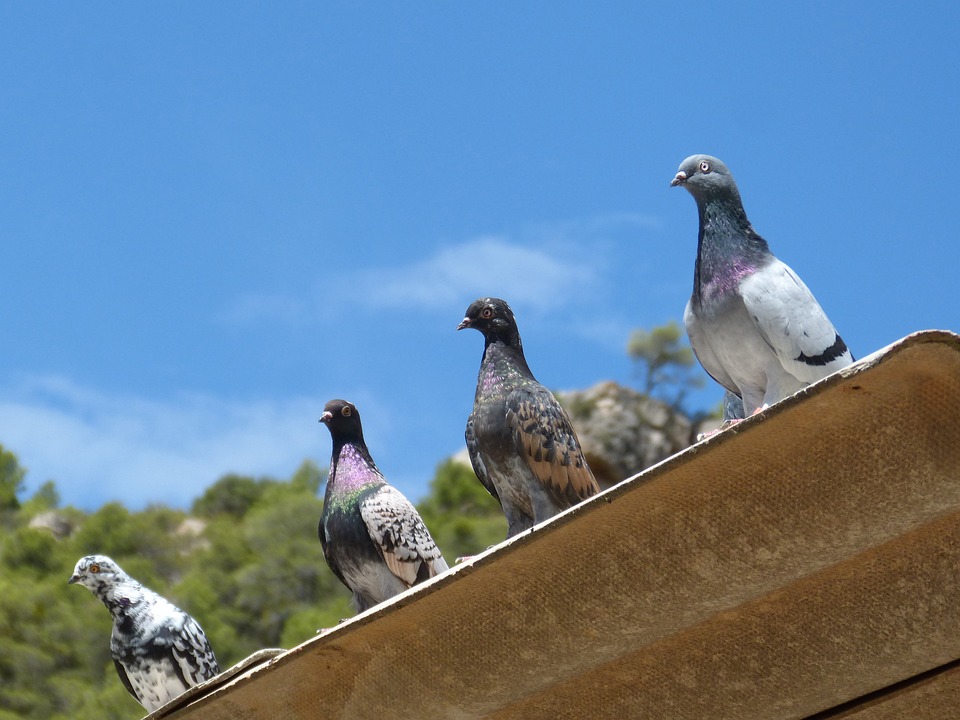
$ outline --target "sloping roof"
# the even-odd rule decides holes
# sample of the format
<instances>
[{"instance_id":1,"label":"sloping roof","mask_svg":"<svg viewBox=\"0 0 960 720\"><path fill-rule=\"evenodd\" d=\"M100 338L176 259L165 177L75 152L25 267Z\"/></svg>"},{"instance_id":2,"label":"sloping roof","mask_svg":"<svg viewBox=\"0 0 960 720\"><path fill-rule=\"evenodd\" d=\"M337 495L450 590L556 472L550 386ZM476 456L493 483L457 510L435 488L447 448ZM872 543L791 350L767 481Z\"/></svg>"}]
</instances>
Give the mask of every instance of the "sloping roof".
<instances>
[{"instance_id":1,"label":"sloping roof","mask_svg":"<svg viewBox=\"0 0 960 720\"><path fill-rule=\"evenodd\" d=\"M152 715L173 720L280 718L732 718L955 718L960 710L960 567L960 337L937 330L907 337L735 427L697 445L530 531L413 590L229 679L216 678Z\"/></svg>"}]
</instances>

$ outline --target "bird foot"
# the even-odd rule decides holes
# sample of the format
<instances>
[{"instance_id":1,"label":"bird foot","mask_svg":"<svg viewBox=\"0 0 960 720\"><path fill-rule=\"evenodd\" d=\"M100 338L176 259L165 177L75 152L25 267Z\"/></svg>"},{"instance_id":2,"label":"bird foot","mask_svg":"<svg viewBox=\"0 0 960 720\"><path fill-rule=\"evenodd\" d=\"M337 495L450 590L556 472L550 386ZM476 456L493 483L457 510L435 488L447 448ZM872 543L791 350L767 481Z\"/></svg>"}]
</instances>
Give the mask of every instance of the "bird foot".
<instances>
[{"instance_id":1,"label":"bird foot","mask_svg":"<svg viewBox=\"0 0 960 720\"><path fill-rule=\"evenodd\" d=\"M724 421L719 428L701 433L697 434L697 442L707 439L743 421L739 417L737 419L729 419Z\"/></svg>"},{"instance_id":2,"label":"bird foot","mask_svg":"<svg viewBox=\"0 0 960 720\"><path fill-rule=\"evenodd\" d=\"M335 627L330 627L326 628L320 628L316 630L316 634L321 634L329 631L335 629ZM342 618L338 621L338 625L342 624L351 618Z\"/></svg>"},{"instance_id":3,"label":"bird foot","mask_svg":"<svg viewBox=\"0 0 960 720\"><path fill-rule=\"evenodd\" d=\"M478 556L476 555L468 555L466 556L462 556L455 558L455 564L460 564L469 561ZM495 546L491 545L484 549L489 550ZM509 540L509 534L508 537Z\"/></svg>"},{"instance_id":4,"label":"bird foot","mask_svg":"<svg viewBox=\"0 0 960 720\"><path fill-rule=\"evenodd\" d=\"M719 428L701 433L697 434L697 443L715 435L722 431L743 421L743 418L732 418L724 421ZM769 408L769 404L766 403L754 410L750 417L752 417L760 413Z\"/></svg>"}]
</instances>

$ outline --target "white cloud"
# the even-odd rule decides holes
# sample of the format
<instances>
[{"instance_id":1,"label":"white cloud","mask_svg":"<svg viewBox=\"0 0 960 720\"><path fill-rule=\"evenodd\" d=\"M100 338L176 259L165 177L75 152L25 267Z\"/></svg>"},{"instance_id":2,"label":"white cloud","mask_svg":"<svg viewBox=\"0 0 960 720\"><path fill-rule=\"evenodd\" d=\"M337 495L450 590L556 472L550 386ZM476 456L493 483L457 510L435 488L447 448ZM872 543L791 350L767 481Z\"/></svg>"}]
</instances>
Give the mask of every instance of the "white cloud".
<instances>
[{"instance_id":1,"label":"white cloud","mask_svg":"<svg viewBox=\"0 0 960 720\"><path fill-rule=\"evenodd\" d=\"M54 479L65 503L92 508L111 498L135 508L153 501L183 507L227 471L288 478L304 458L320 456L323 440L316 422L323 400L302 397L276 401L227 401L204 395L181 395L160 402L126 395L112 395L84 388L62 377L28 377L0 393L0 427L4 428L3 442L28 470L28 491L48 479Z\"/></svg>"},{"instance_id":2,"label":"white cloud","mask_svg":"<svg viewBox=\"0 0 960 720\"><path fill-rule=\"evenodd\" d=\"M317 288L297 294L286 292L252 294L238 297L217 318L228 325L272 322L290 325L320 322L336 317L329 307L329 296L350 297L370 312L398 306L421 312L460 310L479 296L500 296L515 306L534 312L543 312L574 304L603 290L612 238L624 232L631 240L639 231L660 226L656 217L632 213L613 213L591 217L530 225L515 235L483 235L459 243L443 245L430 255L402 265L345 270L333 278L324 278Z\"/></svg>"},{"instance_id":3,"label":"white cloud","mask_svg":"<svg viewBox=\"0 0 960 720\"><path fill-rule=\"evenodd\" d=\"M459 307L482 295L506 297L512 304L543 310L562 302L566 291L577 294L594 288L599 279L595 261L584 253L579 257L567 252L529 248L496 236L483 236L458 245L444 247L431 257L404 267L362 272L356 280L364 290L361 295L372 308L399 306L447 310L452 306Z\"/></svg>"}]
</instances>

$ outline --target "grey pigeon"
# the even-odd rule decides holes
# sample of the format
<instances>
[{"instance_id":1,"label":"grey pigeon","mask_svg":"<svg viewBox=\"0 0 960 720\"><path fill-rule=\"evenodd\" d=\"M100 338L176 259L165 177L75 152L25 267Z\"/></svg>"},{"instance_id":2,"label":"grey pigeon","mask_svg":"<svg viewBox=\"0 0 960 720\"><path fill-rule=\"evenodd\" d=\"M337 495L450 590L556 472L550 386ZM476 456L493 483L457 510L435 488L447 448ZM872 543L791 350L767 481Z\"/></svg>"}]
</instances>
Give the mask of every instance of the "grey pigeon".
<instances>
[{"instance_id":1,"label":"grey pigeon","mask_svg":"<svg viewBox=\"0 0 960 720\"><path fill-rule=\"evenodd\" d=\"M101 555L93 555L80 558L68 582L84 586L103 602L114 618L110 649L118 675L128 691L148 712L152 712L196 685L219 674L219 666L210 645L201 627L192 617L128 575L111 558Z\"/></svg>"},{"instance_id":2,"label":"grey pigeon","mask_svg":"<svg viewBox=\"0 0 960 720\"><path fill-rule=\"evenodd\" d=\"M692 348L705 370L721 385L742 398L744 413L748 416L853 362L853 356L808 288L792 270L771 252L766 241L755 232L745 213L737 186L730 172L720 160L707 155L694 155L684 160L670 186L684 186L696 200L699 216L699 233L693 292L685 311L684 320Z\"/></svg>"},{"instance_id":3,"label":"grey pigeon","mask_svg":"<svg viewBox=\"0 0 960 720\"><path fill-rule=\"evenodd\" d=\"M484 334L485 346L479 372L473 410L467 422L465 437L472 464L481 483L500 502L508 523L508 539L597 493L599 487L586 461L569 417L552 393L535 379L525 359L517 324L510 306L500 298L480 298L470 305L457 329L473 328Z\"/></svg>"},{"instance_id":4,"label":"grey pigeon","mask_svg":"<svg viewBox=\"0 0 960 720\"><path fill-rule=\"evenodd\" d=\"M355 405L343 400L332 400L326 404L320 421L326 424L331 434L333 445L331 464L325 494L323 511L318 530L325 558L332 571L353 594L354 606L359 613L449 568L416 509L402 493L388 484L373 460L364 441L360 417Z\"/></svg>"}]
</instances>

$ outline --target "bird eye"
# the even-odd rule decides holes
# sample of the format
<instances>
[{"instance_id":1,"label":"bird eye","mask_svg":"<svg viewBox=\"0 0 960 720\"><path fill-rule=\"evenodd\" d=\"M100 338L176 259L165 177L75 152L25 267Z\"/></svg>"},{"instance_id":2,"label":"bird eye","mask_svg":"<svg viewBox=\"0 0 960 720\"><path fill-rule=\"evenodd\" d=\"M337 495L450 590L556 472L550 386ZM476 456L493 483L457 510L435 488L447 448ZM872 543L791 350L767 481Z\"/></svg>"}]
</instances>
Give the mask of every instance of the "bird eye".
<instances>
[{"instance_id":1,"label":"bird eye","mask_svg":"<svg viewBox=\"0 0 960 720\"><path fill-rule=\"evenodd\" d=\"M488 306L483 309L480 314L482 318L487 319L493 317L494 312L492 308Z\"/></svg>"},{"instance_id":2,"label":"bird eye","mask_svg":"<svg viewBox=\"0 0 960 720\"><path fill-rule=\"evenodd\" d=\"M699 168L701 172L706 173L710 172L711 167L709 161L701 161Z\"/></svg>"},{"instance_id":3,"label":"bird eye","mask_svg":"<svg viewBox=\"0 0 960 720\"><path fill-rule=\"evenodd\" d=\"M96 574L100 572L100 566L97 564L93 564L88 567L89 572Z\"/></svg>"},{"instance_id":4,"label":"bird eye","mask_svg":"<svg viewBox=\"0 0 960 720\"><path fill-rule=\"evenodd\" d=\"M346 417L350 417L352 414L352 408L349 406L344 406L341 411L342 416Z\"/></svg>"}]
</instances>

